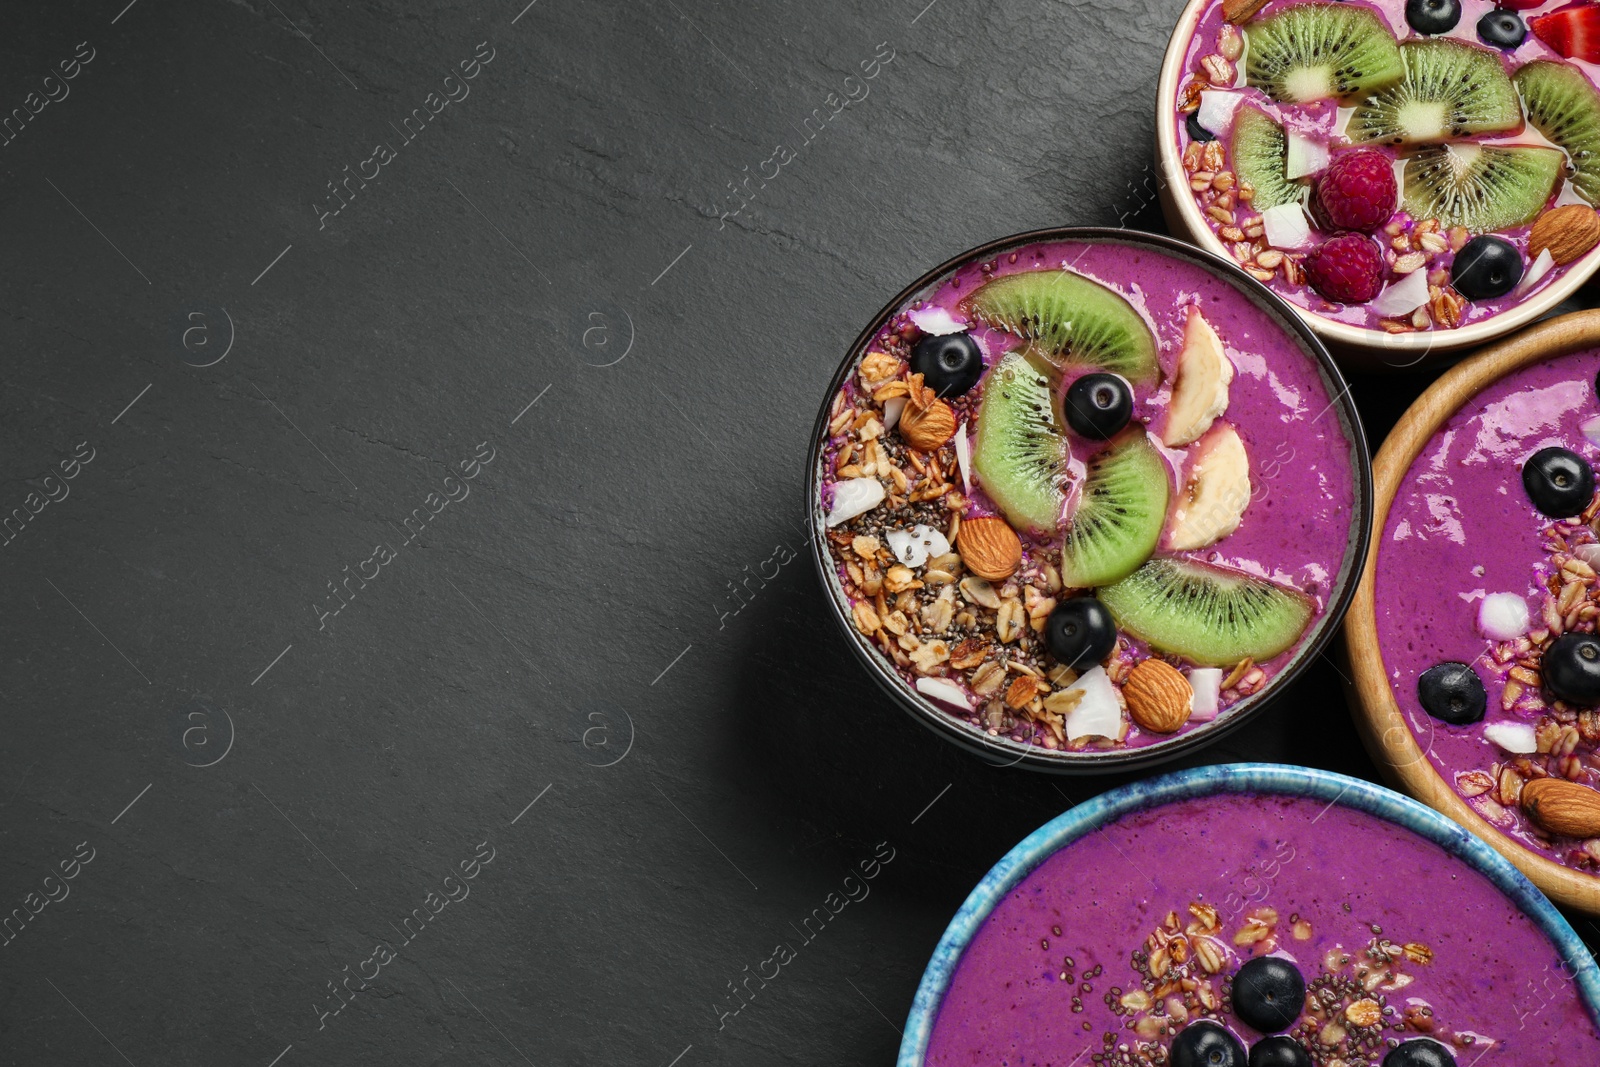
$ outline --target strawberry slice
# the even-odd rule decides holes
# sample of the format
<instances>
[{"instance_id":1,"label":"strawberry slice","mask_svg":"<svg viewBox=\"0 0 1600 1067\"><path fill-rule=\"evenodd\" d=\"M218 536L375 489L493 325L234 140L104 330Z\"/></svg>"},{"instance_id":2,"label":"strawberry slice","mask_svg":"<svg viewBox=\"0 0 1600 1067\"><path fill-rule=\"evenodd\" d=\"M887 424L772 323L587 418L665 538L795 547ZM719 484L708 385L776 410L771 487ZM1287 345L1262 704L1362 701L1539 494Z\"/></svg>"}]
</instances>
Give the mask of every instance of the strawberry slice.
<instances>
[{"instance_id":1,"label":"strawberry slice","mask_svg":"<svg viewBox=\"0 0 1600 1067\"><path fill-rule=\"evenodd\" d=\"M1562 56L1592 62L1600 62L1600 4L1589 3L1581 6L1567 8L1529 20L1530 29L1536 37Z\"/></svg>"}]
</instances>

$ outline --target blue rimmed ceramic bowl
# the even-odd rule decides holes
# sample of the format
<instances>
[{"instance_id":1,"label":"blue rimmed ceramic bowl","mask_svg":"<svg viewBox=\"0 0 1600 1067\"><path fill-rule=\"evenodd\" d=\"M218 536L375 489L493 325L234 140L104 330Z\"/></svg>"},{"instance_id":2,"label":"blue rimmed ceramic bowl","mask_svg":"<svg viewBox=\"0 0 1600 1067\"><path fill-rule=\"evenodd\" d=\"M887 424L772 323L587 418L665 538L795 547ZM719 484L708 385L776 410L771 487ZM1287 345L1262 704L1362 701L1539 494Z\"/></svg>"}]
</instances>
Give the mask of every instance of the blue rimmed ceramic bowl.
<instances>
[{"instance_id":1,"label":"blue rimmed ceramic bowl","mask_svg":"<svg viewBox=\"0 0 1600 1067\"><path fill-rule=\"evenodd\" d=\"M1553 947L1590 1017L1600 1022L1600 968L1562 915L1517 869L1486 844L1432 809L1373 783L1321 770L1274 764L1235 764L1198 768L1124 786L1071 809L1035 831L1003 857L970 894L945 931L925 971L908 1018L898 1058L899 1067L922 1067L939 1013L962 957L999 905L1040 865L1060 850L1131 814L1180 801L1232 794L1305 798L1371 815L1414 833L1481 874L1533 923Z\"/></svg>"}]
</instances>

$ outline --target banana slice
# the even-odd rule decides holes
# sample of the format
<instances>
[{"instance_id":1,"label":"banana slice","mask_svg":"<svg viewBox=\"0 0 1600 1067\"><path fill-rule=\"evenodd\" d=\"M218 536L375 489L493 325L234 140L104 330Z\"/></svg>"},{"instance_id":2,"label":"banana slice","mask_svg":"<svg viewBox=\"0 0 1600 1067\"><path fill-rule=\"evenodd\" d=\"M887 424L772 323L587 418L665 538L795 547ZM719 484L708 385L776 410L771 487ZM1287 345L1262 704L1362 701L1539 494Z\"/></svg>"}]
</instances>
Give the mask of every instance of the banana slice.
<instances>
[{"instance_id":1,"label":"banana slice","mask_svg":"<svg viewBox=\"0 0 1600 1067\"><path fill-rule=\"evenodd\" d=\"M1234 375L1234 368L1224 353L1219 337L1197 308L1192 305L1188 309L1183 346L1178 359L1177 373L1162 434L1162 442L1169 447L1185 446L1198 439L1227 408L1229 401L1229 387Z\"/></svg>"},{"instance_id":2,"label":"banana slice","mask_svg":"<svg viewBox=\"0 0 1600 1067\"><path fill-rule=\"evenodd\" d=\"M1241 439L1232 425L1224 421L1213 427L1192 449L1184 484L1178 495L1167 546L1174 551L1194 550L1215 543L1238 528L1252 492L1248 457Z\"/></svg>"}]
</instances>

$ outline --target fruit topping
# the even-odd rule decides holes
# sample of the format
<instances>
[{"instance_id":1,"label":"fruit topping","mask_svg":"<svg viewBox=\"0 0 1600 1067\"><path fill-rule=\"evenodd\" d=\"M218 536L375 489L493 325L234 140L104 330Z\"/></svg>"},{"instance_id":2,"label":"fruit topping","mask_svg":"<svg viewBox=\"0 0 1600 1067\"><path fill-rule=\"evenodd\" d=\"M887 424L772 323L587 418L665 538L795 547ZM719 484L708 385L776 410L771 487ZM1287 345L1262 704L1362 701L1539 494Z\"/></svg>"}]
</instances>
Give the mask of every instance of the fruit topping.
<instances>
[{"instance_id":1,"label":"fruit topping","mask_svg":"<svg viewBox=\"0 0 1600 1067\"><path fill-rule=\"evenodd\" d=\"M1578 193L1592 205L1600 201L1600 94L1581 70L1572 65L1548 60L1527 63L1517 71L1515 83L1523 99L1529 123L1555 145L1565 150L1574 169L1572 183Z\"/></svg>"},{"instance_id":2,"label":"fruit topping","mask_svg":"<svg viewBox=\"0 0 1600 1067\"><path fill-rule=\"evenodd\" d=\"M1489 11L1480 18L1476 26L1479 37L1487 44L1498 49L1509 51L1519 47L1527 37L1528 27L1520 17L1512 11L1496 8Z\"/></svg>"},{"instance_id":3,"label":"fruit topping","mask_svg":"<svg viewBox=\"0 0 1600 1067\"><path fill-rule=\"evenodd\" d=\"M1215 133L1203 126L1199 117L1199 112L1195 111L1188 114L1185 120L1185 125L1188 135L1192 141L1203 142L1210 142L1216 139Z\"/></svg>"},{"instance_id":4,"label":"fruit topping","mask_svg":"<svg viewBox=\"0 0 1600 1067\"><path fill-rule=\"evenodd\" d=\"M1560 55L1589 62L1600 62L1600 7L1593 3L1585 3L1531 18L1529 26L1534 35Z\"/></svg>"},{"instance_id":5,"label":"fruit topping","mask_svg":"<svg viewBox=\"0 0 1600 1067\"><path fill-rule=\"evenodd\" d=\"M965 299L964 307L986 324L1032 342L1032 349L1057 366L1084 365L1118 373L1133 382L1153 382L1160 376L1155 339L1139 313L1118 293L1077 273L1065 269L1028 271L1009 275L983 284Z\"/></svg>"},{"instance_id":6,"label":"fruit topping","mask_svg":"<svg viewBox=\"0 0 1600 1067\"><path fill-rule=\"evenodd\" d=\"M876 478L864 477L838 481L832 486L833 498L831 507L825 521L829 528L839 525L871 510L879 505L886 496L886 489Z\"/></svg>"},{"instance_id":7,"label":"fruit topping","mask_svg":"<svg viewBox=\"0 0 1600 1067\"><path fill-rule=\"evenodd\" d=\"M1509 754L1531 754L1537 751L1539 744L1535 728L1528 723L1502 721L1488 724L1483 729L1483 737Z\"/></svg>"},{"instance_id":8,"label":"fruit topping","mask_svg":"<svg viewBox=\"0 0 1600 1067\"><path fill-rule=\"evenodd\" d=\"M1285 177L1292 180L1316 174L1326 168L1329 162L1329 152L1327 142L1318 138L1310 137L1294 131L1286 131Z\"/></svg>"},{"instance_id":9,"label":"fruit topping","mask_svg":"<svg viewBox=\"0 0 1600 1067\"><path fill-rule=\"evenodd\" d=\"M1186 445L1198 439L1227 408L1229 401L1229 388L1235 372L1233 366L1224 353L1220 339L1197 305L1190 305L1187 310L1183 343L1177 359L1176 375L1162 432L1162 442L1171 448Z\"/></svg>"},{"instance_id":10,"label":"fruit topping","mask_svg":"<svg viewBox=\"0 0 1600 1067\"><path fill-rule=\"evenodd\" d=\"M1264 663L1292 646L1312 619L1313 603L1304 593L1253 576L1193 560L1157 557L1126 578L1101 590L1099 595L1123 629L1157 649L1179 655L1201 666L1232 667L1246 659Z\"/></svg>"},{"instance_id":11,"label":"fruit topping","mask_svg":"<svg viewBox=\"0 0 1600 1067\"><path fill-rule=\"evenodd\" d=\"M906 314L907 319L926 335L943 335L964 332L967 328L967 324L953 317L947 309L937 306L930 306L910 310Z\"/></svg>"},{"instance_id":12,"label":"fruit topping","mask_svg":"<svg viewBox=\"0 0 1600 1067\"><path fill-rule=\"evenodd\" d=\"M1187 679L1174 667L1160 659L1150 658L1140 662L1130 671L1124 683L1123 694L1132 721L1143 729L1155 733L1167 734L1176 732L1189 721L1193 709L1194 693Z\"/></svg>"},{"instance_id":13,"label":"fruit topping","mask_svg":"<svg viewBox=\"0 0 1600 1067\"><path fill-rule=\"evenodd\" d=\"M1083 595L1064 600L1051 611L1045 624L1045 638L1051 654L1060 665L1084 672L1104 660L1114 648L1117 636L1116 625L1110 613L1101 602L1092 596Z\"/></svg>"},{"instance_id":14,"label":"fruit topping","mask_svg":"<svg viewBox=\"0 0 1600 1067\"><path fill-rule=\"evenodd\" d=\"M1379 292L1385 265L1381 248L1371 237L1356 233L1344 233L1330 239L1308 256L1304 262L1304 270L1310 284L1320 295L1335 303L1356 304L1368 302Z\"/></svg>"},{"instance_id":15,"label":"fruit topping","mask_svg":"<svg viewBox=\"0 0 1600 1067\"><path fill-rule=\"evenodd\" d=\"M1511 641L1527 633L1531 625L1531 617L1527 603L1523 596L1516 593L1504 592L1486 595L1480 605L1478 616L1478 626L1483 635L1495 641Z\"/></svg>"},{"instance_id":16,"label":"fruit topping","mask_svg":"<svg viewBox=\"0 0 1600 1067\"><path fill-rule=\"evenodd\" d=\"M913 568L921 567L931 557L937 557L948 553L950 548L949 542L941 532L922 523L909 530L895 530L885 533L885 539L891 551L901 564Z\"/></svg>"},{"instance_id":17,"label":"fruit topping","mask_svg":"<svg viewBox=\"0 0 1600 1067\"><path fill-rule=\"evenodd\" d=\"M1069 742L1088 737L1105 737L1120 740L1124 733L1124 722L1115 687L1103 667L1094 666L1068 686L1064 693L1078 692L1082 694L1071 707L1063 722L1063 730Z\"/></svg>"},{"instance_id":18,"label":"fruit topping","mask_svg":"<svg viewBox=\"0 0 1600 1067\"><path fill-rule=\"evenodd\" d=\"M1548 250L1555 265L1565 265L1578 259L1600 242L1600 213L1583 204L1567 204L1545 212L1534 224L1529 236L1528 252L1534 256Z\"/></svg>"},{"instance_id":19,"label":"fruit topping","mask_svg":"<svg viewBox=\"0 0 1600 1067\"><path fill-rule=\"evenodd\" d=\"M1499 57L1490 51L1450 39L1411 40L1399 47L1406 71L1404 79L1358 103L1346 129L1353 142L1400 144L1426 143L1515 128L1523 122L1517 96Z\"/></svg>"},{"instance_id":20,"label":"fruit topping","mask_svg":"<svg viewBox=\"0 0 1600 1067\"><path fill-rule=\"evenodd\" d=\"M1386 1054L1382 1062L1383 1067L1458 1067L1454 1056L1444 1044L1429 1038L1414 1038L1405 1041Z\"/></svg>"},{"instance_id":21,"label":"fruit topping","mask_svg":"<svg viewBox=\"0 0 1600 1067\"><path fill-rule=\"evenodd\" d=\"M1523 810L1530 819L1548 832L1557 836L1584 839L1600 836L1600 792L1584 785L1558 778L1542 778L1529 781L1523 785L1519 800Z\"/></svg>"},{"instance_id":22,"label":"fruit topping","mask_svg":"<svg viewBox=\"0 0 1600 1067\"><path fill-rule=\"evenodd\" d=\"M1556 265L1548 247L1540 250L1513 292L1514 297L1519 298L1531 291L1544 276Z\"/></svg>"},{"instance_id":23,"label":"fruit topping","mask_svg":"<svg viewBox=\"0 0 1600 1067\"><path fill-rule=\"evenodd\" d=\"M1064 506L1069 451L1056 417L1050 378L1025 356L1015 352L1005 355L985 382L971 464L984 490L1016 528L1043 534L1053 533L1059 526Z\"/></svg>"},{"instance_id":24,"label":"fruit topping","mask_svg":"<svg viewBox=\"0 0 1600 1067\"><path fill-rule=\"evenodd\" d=\"M1235 1014L1248 1025L1266 1034L1287 1030L1299 1016L1304 1007L1306 995L1306 984L1299 970L1291 962L1272 956L1263 956L1247 961L1233 978L1232 999Z\"/></svg>"},{"instance_id":25,"label":"fruit topping","mask_svg":"<svg viewBox=\"0 0 1600 1067\"><path fill-rule=\"evenodd\" d=\"M1466 725L1480 721L1484 716L1487 705L1487 694L1482 681L1469 665L1458 661L1437 664L1421 674L1417 684L1418 699L1424 710L1434 718L1451 725Z\"/></svg>"},{"instance_id":26,"label":"fruit topping","mask_svg":"<svg viewBox=\"0 0 1600 1067\"><path fill-rule=\"evenodd\" d=\"M1262 224L1265 238L1270 246L1276 249L1299 249L1308 244L1311 237L1310 227L1305 211L1297 200L1268 208L1262 212Z\"/></svg>"},{"instance_id":27,"label":"fruit topping","mask_svg":"<svg viewBox=\"0 0 1600 1067\"><path fill-rule=\"evenodd\" d=\"M1490 235L1481 235L1470 240L1456 255L1451 265L1451 284L1468 300L1484 300L1499 297L1511 291L1523 276L1523 263L1521 255L1514 245L1502 238Z\"/></svg>"},{"instance_id":28,"label":"fruit topping","mask_svg":"<svg viewBox=\"0 0 1600 1067\"><path fill-rule=\"evenodd\" d=\"M1187 677L1194 694L1192 707L1191 722L1205 722L1213 720L1220 709L1220 695L1224 674L1220 668L1193 668Z\"/></svg>"},{"instance_id":29,"label":"fruit topping","mask_svg":"<svg viewBox=\"0 0 1600 1067\"><path fill-rule=\"evenodd\" d=\"M971 702L965 691L955 683L945 679L929 677L919 677L916 682L916 689L925 695L964 710L970 710Z\"/></svg>"},{"instance_id":30,"label":"fruit topping","mask_svg":"<svg viewBox=\"0 0 1600 1067\"><path fill-rule=\"evenodd\" d=\"M1462 13L1460 0L1408 0L1405 9L1405 17L1410 27L1419 33L1433 35L1445 33L1457 26Z\"/></svg>"},{"instance_id":31,"label":"fruit topping","mask_svg":"<svg viewBox=\"0 0 1600 1067\"><path fill-rule=\"evenodd\" d=\"M1320 229L1331 232L1344 230L1370 232L1389 220L1395 210L1398 188L1392 163L1383 153L1368 148L1338 153L1316 183L1315 195L1311 202L1311 213Z\"/></svg>"},{"instance_id":32,"label":"fruit topping","mask_svg":"<svg viewBox=\"0 0 1600 1067\"><path fill-rule=\"evenodd\" d=\"M1482 146L1470 143L1427 148L1408 158L1404 164L1405 186L1404 209L1416 219L1436 218L1445 229L1459 225L1474 233L1515 228L1532 220L1545 205L1561 178L1565 162L1559 150L1537 146Z\"/></svg>"},{"instance_id":33,"label":"fruit topping","mask_svg":"<svg viewBox=\"0 0 1600 1067\"><path fill-rule=\"evenodd\" d=\"M1594 493L1594 472L1582 457L1571 451L1557 446L1550 446L1535 452L1524 464L1522 470L1523 485L1530 500L1540 512L1552 518L1566 518L1580 514L1589 505Z\"/></svg>"},{"instance_id":34,"label":"fruit topping","mask_svg":"<svg viewBox=\"0 0 1600 1067\"><path fill-rule=\"evenodd\" d=\"M1246 81L1278 101L1300 103L1329 98L1348 99L1398 82L1405 72L1395 39L1374 10L1359 6L1328 3L1304 3L1288 7L1247 27Z\"/></svg>"},{"instance_id":35,"label":"fruit topping","mask_svg":"<svg viewBox=\"0 0 1600 1067\"><path fill-rule=\"evenodd\" d=\"M1387 318L1408 316L1418 307L1429 300L1430 294L1427 272L1419 269L1406 274L1401 280L1386 287L1369 305L1375 313Z\"/></svg>"},{"instance_id":36,"label":"fruit topping","mask_svg":"<svg viewBox=\"0 0 1600 1067\"><path fill-rule=\"evenodd\" d=\"M1231 138L1231 155L1238 179L1252 186L1255 191L1251 204L1252 210L1263 211L1284 204L1298 202L1302 188L1286 178L1287 140L1282 127L1258 108L1244 104L1236 110Z\"/></svg>"},{"instance_id":37,"label":"fruit topping","mask_svg":"<svg viewBox=\"0 0 1600 1067\"><path fill-rule=\"evenodd\" d=\"M1211 1020L1200 1020L1184 1028L1173 1040L1169 1054L1170 1067L1247 1067L1246 1053L1238 1039L1221 1025Z\"/></svg>"},{"instance_id":38,"label":"fruit topping","mask_svg":"<svg viewBox=\"0 0 1600 1067\"><path fill-rule=\"evenodd\" d=\"M1068 389L1063 400L1063 410L1067 424L1076 433L1095 440L1109 440L1126 426L1132 416L1133 396L1128 383L1118 375L1106 372L1094 372L1079 377Z\"/></svg>"},{"instance_id":39,"label":"fruit topping","mask_svg":"<svg viewBox=\"0 0 1600 1067\"><path fill-rule=\"evenodd\" d=\"M1015 573L1020 563L1022 548L1018 535L1004 519L990 516L970 518L963 521L957 533L957 542L963 563L969 571L988 581L1003 581Z\"/></svg>"},{"instance_id":40,"label":"fruit topping","mask_svg":"<svg viewBox=\"0 0 1600 1067\"><path fill-rule=\"evenodd\" d=\"M1213 426L1193 449L1177 497L1167 546L1175 551L1195 550L1217 542L1237 529L1252 495L1248 458L1243 443L1234 427L1225 421Z\"/></svg>"},{"instance_id":41,"label":"fruit topping","mask_svg":"<svg viewBox=\"0 0 1600 1067\"><path fill-rule=\"evenodd\" d=\"M1541 669L1545 686L1553 696L1570 704L1588 706L1600 704L1600 641L1593 633L1564 633L1546 648L1541 659Z\"/></svg>"},{"instance_id":42,"label":"fruit topping","mask_svg":"<svg viewBox=\"0 0 1600 1067\"><path fill-rule=\"evenodd\" d=\"M1294 1038L1284 1035L1278 1035L1258 1041L1250 1050L1248 1067L1313 1067L1313 1061L1305 1050Z\"/></svg>"},{"instance_id":43,"label":"fruit topping","mask_svg":"<svg viewBox=\"0 0 1600 1067\"><path fill-rule=\"evenodd\" d=\"M1142 428L1133 426L1088 460L1081 497L1063 536L1061 572L1063 582L1071 588L1099 587L1123 579L1148 559L1158 542L1164 525L1170 491L1167 465Z\"/></svg>"},{"instance_id":44,"label":"fruit topping","mask_svg":"<svg viewBox=\"0 0 1600 1067\"><path fill-rule=\"evenodd\" d=\"M984 369L982 352L977 343L970 335L963 332L924 336L913 348L910 360L910 371L923 375L924 384L935 391L939 398L954 398L965 394L978 382Z\"/></svg>"}]
</instances>

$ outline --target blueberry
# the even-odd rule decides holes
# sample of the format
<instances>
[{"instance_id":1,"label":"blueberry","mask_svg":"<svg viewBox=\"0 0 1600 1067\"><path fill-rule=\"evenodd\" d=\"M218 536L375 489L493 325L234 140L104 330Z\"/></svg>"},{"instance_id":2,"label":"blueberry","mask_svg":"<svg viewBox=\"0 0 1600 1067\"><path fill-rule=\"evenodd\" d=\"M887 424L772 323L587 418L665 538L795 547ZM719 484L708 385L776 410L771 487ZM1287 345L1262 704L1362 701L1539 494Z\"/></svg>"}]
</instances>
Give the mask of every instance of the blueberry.
<instances>
[{"instance_id":1,"label":"blueberry","mask_svg":"<svg viewBox=\"0 0 1600 1067\"><path fill-rule=\"evenodd\" d=\"M1521 280L1524 268L1521 253L1510 242L1498 237L1483 235L1469 240L1455 256L1451 268L1451 281L1455 288L1469 300L1485 300L1505 295Z\"/></svg>"},{"instance_id":2,"label":"blueberry","mask_svg":"<svg viewBox=\"0 0 1600 1067\"><path fill-rule=\"evenodd\" d=\"M1133 399L1131 389L1126 381L1118 375L1105 372L1093 372L1078 378L1067 390L1063 406L1066 419L1071 428L1080 435L1094 439L1105 440L1111 438L1129 422L1132 414Z\"/></svg>"},{"instance_id":3,"label":"blueberry","mask_svg":"<svg viewBox=\"0 0 1600 1067\"><path fill-rule=\"evenodd\" d=\"M1185 124L1189 136L1192 141L1203 142L1209 142L1215 140L1216 136L1213 132L1202 126L1198 118L1198 111L1188 113Z\"/></svg>"},{"instance_id":4,"label":"blueberry","mask_svg":"<svg viewBox=\"0 0 1600 1067\"><path fill-rule=\"evenodd\" d=\"M1448 1048L1440 1042L1427 1038L1417 1038L1403 1042L1388 1053L1382 1061L1383 1067L1457 1067L1457 1061Z\"/></svg>"},{"instance_id":5,"label":"blueberry","mask_svg":"<svg viewBox=\"0 0 1600 1067\"><path fill-rule=\"evenodd\" d=\"M1477 30L1481 39L1491 46L1508 51L1516 48L1525 40L1528 31L1525 23L1515 12L1502 9L1494 9L1485 14L1477 23Z\"/></svg>"},{"instance_id":6,"label":"blueberry","mask_svg":"<svg viewBox=\"0 0 1600 1067\"><path fill-rule=\"evenodd\" d=\"M1250 1050L1248 1067L1313 1067L1313 1061L1301 1045L1291 1037L1282 1035L1266 1038L1256 1043Z\"/></svg>"},{"instance_id":7,"label":"blueberry","mask_svg":"<svg viewBox=\"0 0 1600 1067\"><path fill-rule=\"evenodd\" d=\"M1485 715L1487 700L1485 688L1481 680L1468 664L1457 661L1439 663L1430 668L1419 677L1417 686L1418 698L1424 710L1434 718L1451 725L1466 725L1480 721Z\"/></svg>"},{"instance_id":8,"label":"blueberry","mask_svg":"<svg viewBox=\"0 0 1600 1067\"><path fill-rule=\"evenodd\" d=\"M1248 1025L1266 1034L1287 1030L1300 1015L1305 1003L1306 987L1303 977L1294 965L1277 957L1265 956L1250 960L1242 966L1232 982L1232 997L1235 1014Z\"/></svg>"},{"instance_id":9,"label":"blueberry","mask_svg":"<svg viewBox=\"0 0 1600 1067\"><path fill-rule=\"evenodd\" d=\"M1109 611L1098 599L1086 595L1069 598L1053 609L1048 617L1045 629L1046 640L1052 656L1062 665L1078 671L1088 670L1109 655L1115 645L1117 634L1116 624Z\"/></svg>"},{"instance_id":10,"label":"blueberry","mask_svg":"<svg viewBox=\"0 0 1600 1067\"><path fill-rule=\"evenodd\" d=\"M1169 1053L1169 1067L1248 1067L1244 1046L1231 1033L1216 1022L1202 1020L1186 1027L1172 1042Z\"/></svg>"},{"instance_id":11,"label":"blueberry","mask_svg":"<svg viewBox=\"0 0 1600 1067\"><path fill-rule=\"evenodd\" d=\"M1585 510L1593 498L1595 483L1593 470L1582 457L1567 449L1552 446L1539 450L1525 462L1522 469L1523 486L1530 500L1539 511L1552 518L1566 518L1578 515Z\"/></svg>"},{"instance_id":12,"label":"blueberry","mask_svg":"<svg viewBox=\"0 0 1600 1067\"><path fill-rule=\"evenodd\" d=\"M1589 706L1600 704L1600 641L1594 634L1580 633L1568 633L1558 638L1544 651L1541 663L1544 682L1550 693L1569 704Z\"/></svg>"},{"instance_id":13,"label":"blueberry","mask_svg":"<svg viewBox=\"0 0 1600 1067\"><path fill-rule=\"evenodd\" d=\"M1441 34L1453 29L1459 21L1462 11L1459 0L1408 0L1405 10L1406 20L1413 29L1422 34Z\"/></svg>"},{"instance_id":14,"label":"blueberry","mask_svg":"<svg viewBox=\"0 0 1600 1067\"><path fill-rule=\"evenodd\" d=\"M965 394L978 382L984 369L981 350L976 342L966 333L925 336L914 345L910 361L911 371L924 375L924 384L941 397L950 398Z\"/></svg>"}]
</instances>

